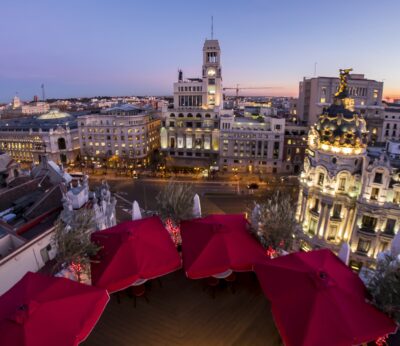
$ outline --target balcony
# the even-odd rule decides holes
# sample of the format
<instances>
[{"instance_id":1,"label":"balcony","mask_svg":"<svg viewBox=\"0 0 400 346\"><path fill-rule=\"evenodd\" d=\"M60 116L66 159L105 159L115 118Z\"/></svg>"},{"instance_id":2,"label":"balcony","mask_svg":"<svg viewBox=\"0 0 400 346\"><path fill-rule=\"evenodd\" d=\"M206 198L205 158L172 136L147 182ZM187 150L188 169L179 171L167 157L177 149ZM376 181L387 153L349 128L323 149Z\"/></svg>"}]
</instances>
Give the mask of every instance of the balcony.
<instances>
[{"instance_id":1,"label":"balcony","mask_svg":"<svg viewBox=\"0 0 400 346\"><path fill-rule=\"evenodd\" d=\"M394 234L395 235L393 230L386 230L380 233L380 237L386 238L386 239L390 240L394 238Z\"/></svg>"},{"instance_id":2,"label":"balcony","mask_svg":"<svg viewBox=\"0 0 400 346\"><path fill-rule=\"evenodd\" d=\"M342 220L342 219L340 215L334 215L330 216L330 221L337 222L341 222Z\"/></svg>"},{"instance_id":3,"label":"balcony","mask_svg":"<svg viewBox=\"0 0 400 346\"><path fill-rule=\"evenodd\" d=\"M358 232L359 232L364 235L372 237L372 236L376 236L376 233L373 226L366 225L362 225L362 226L358 228Z\"/></svg>"}]
</instances>

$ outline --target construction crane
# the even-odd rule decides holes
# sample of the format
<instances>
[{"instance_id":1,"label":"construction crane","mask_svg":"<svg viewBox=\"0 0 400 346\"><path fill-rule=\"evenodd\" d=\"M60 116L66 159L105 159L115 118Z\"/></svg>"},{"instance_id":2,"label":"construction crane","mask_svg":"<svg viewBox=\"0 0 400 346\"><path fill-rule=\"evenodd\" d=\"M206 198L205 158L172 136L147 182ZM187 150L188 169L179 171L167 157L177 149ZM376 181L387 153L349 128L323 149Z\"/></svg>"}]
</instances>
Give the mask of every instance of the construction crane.
<instances>
[{"instance_id":1,"label":"construction crane","mask_svg":"<svg viewBox=\"0 0 400 346\"><path fill-rule=\"evenodd\" d=\"M266 86L262 87L239 87L239 84L237 84L236 87L225 87L224 86L223 91L228 90L235 90L236 95L235 96L235 102L236 106L238 106L239 94L239 90L260 89L274 89L277 87L272 87Z\"/></svg>"}]
</instances>

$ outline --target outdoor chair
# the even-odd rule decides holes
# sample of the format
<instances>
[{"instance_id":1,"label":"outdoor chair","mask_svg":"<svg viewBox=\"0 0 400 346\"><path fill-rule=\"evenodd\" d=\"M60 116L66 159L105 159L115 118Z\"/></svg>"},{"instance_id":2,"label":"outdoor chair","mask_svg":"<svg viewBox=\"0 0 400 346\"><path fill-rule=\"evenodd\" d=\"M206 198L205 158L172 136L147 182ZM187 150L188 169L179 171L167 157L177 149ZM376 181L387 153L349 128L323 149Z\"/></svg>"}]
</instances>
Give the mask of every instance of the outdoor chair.
<instances>
[{"instance_id":1,"label":"outdoor chair","mask_svg":"<svg viewBox=\"0 0 400 346\"><path fill-rule=\"evenodd\" d=\"M136 307L136 301L138 297L142 297L147 301L145 302L149 303L149 300L146 295L146 289L144 284L136 286L131 286L131 292L133 296L133 301L135 309Z\"/></svg>"},{"instance_id":2,"label":"outdoor chair","mask_svg":"<svg viewBox=\"0 0 400 346\"><path fill-rule=\"evenodd\" d=\"M224 279L227 285L230 289L233 294L235 294L235 284L237 276L236 276L235 272L232 272L229 276Z\"/></svg>"},{"instance_id":3,"label":"outdoor chair","mask_svg":"<svg viewBox=\"0 0 400 346\"><path fill-rule=\"evenodd\" d=\"M216 290L220 282L221 281L217 278L213 277L209 277L208 279L207 277L207 286L204 287L206 288L210 288L211 292L211 297L215 300Z\"/></svg>"}]
</instances>

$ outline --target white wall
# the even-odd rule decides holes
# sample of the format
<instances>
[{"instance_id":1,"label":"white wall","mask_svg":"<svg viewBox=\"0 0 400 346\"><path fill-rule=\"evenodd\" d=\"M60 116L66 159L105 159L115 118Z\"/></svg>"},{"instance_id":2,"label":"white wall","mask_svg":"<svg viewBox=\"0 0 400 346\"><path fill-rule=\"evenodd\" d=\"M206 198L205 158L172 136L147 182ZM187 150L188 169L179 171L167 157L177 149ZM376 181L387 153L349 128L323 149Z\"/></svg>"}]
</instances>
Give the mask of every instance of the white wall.
<instances>
[{"instance_id":1,"label":"white wall","mask_svg":"<svg viewBox=\"0 0 400 346\"><path fill-rule=\"evenodd\" d=\"M42 268L45 264L43 261L40 251L48 245L50 244L54 228L52 228L30 242L22 246L18 249L8 256L0 260L0 296L14 285L29 271L36 272ZM55 255L56 251L52 245L52 249L49 253L49 258L53 259Z\"/></svg>"}]
</instances>

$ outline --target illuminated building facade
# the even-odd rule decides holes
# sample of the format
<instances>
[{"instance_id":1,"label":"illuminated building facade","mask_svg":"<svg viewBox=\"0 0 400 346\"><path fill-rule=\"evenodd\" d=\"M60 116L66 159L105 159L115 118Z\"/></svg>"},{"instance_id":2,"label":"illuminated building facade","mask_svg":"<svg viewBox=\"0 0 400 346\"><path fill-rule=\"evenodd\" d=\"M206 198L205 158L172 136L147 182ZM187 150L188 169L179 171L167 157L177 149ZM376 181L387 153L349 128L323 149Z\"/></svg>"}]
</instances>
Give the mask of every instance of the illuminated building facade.
<instances>
[{"instance_id":1,"label":"illuminated building facade","mask_svg":"<svg viewBox=\"0 0 400 346\"><path fill-rule=\"evenodd\" d=\"M340 86L333 103L323 112L315 126L311 127L308 138L308 150L300 180L300 188L296 218L303 228L299 236L299 244L302 249L325 247L338 251L343 242L349 242L351 249L351 265L358 269L363 265L372 265L378 253L388 248L394 235L398 231L400 223L400 179L398 167L399 157L395 153L400 147L394 144L385 148L367 148L367 126L364 117L354 110L354 101L348 97L347 82L348 70L342 70Z\"/></svg>"},{"instance_id":2,"label":"illuminated building facade","mask_svg":"<svg viewBox=\"0 0 400 346\"><path fill-rule=\"evenodd\" d=\"M288 174L293 174L298 175L302 169L304 160L306 155L307 143L307 134L309 127L304 125L296 124L287 121L285 127L285 134L283 146L283 155L282 172Z\"/></svg>"},{"instance_id":3,"label":"illuminated building facade","mask_svg":"<svg viewBox=\"0 0 400 346\"><path fill-rule=\"evenodd\" d=\"M384 103L385 108L384 109L384 114L382 128L379 142L384 142L388 140L400 140L400 103Z\"/></svg>"},{"instance_id":4,"label":"illuminated building facade","mask_svg":"<svg viewBox=\"0 0 400 346\"><path fill-rule=\"evenodd\" d=\"M218 159L219 147L219 113L223 106L222 89L221 58L221 52L218 40L206 39L203 48L203 55L202 78L183 78L182 71L179 71L178 82L174 83L174 106L163 113L163 124L161 130L161 149L168 156L167 164L171 166L186 166L190 167L199 166L209 166Z\"/></svg>"},{"instance_id":5,"label":"illuminated building facade","mask_svg":"<svg viewBox=\"0 0 400 346\"><path fill-rule=\"evenodd\" d=\"M78 118L79 136L81 154L84 159L102 163L110 163L115 162L115 166L119 164L120 160L124 160L127 163L138 165L146 165L153 150L160 147L160 119L152 112L139 107L127 104L122 104L105 110L100 113L81 116Z\"/></svg>"},{"instance_id":6,"label":"illuminated building facade","mask_svg":"<svg viewBox=\"0 0 400 346\"><path fill-rule=\"evenodd\" d=\"M297 114L300 120L306 122L309 126L314 125L317 121L324 108L328 107L334 101L334 97L339 85L339 79L332 77L316 77L312 78L305 78L299 84L299 97L297 105ZM363 74L349 74L348 79L348 94L354 101L354 105L355 109L359 109L360 113L366 118L375 118L383 109L382 105L383 83L374 80L366 79Z\"/></svg>"},{"instance_id":7,"label":"illuminated building facade","mask_svg":"<svg viewBox=\"0 0 400 346\"><path fill-rule=\"evenodd\" d=\"M6 119L0 120L0 151L7 152L15 161L29 163L31 162L38 163L40 155L46 152L51 160L57 163L69 163L74 161L79 152L79 141L77 123L76 118L71 114L55 111L51 111L37 117Z\"/></svg>"},{"instance_id":8,"label":"illuminated building facade","mask_svg":"<svg viewBox=\"0 0 400 346\"><path fill-rule=\"evenodd\" d=\"M220 120L221 125L220 130L220 150L219 167L224 171L257 173L261 174L272 173L280 173L282 169L283 148L285 128L285 119L275 117L261 116L254 118L250 116L238 117L225 111Z\"/></svg>"}]
</instances>

